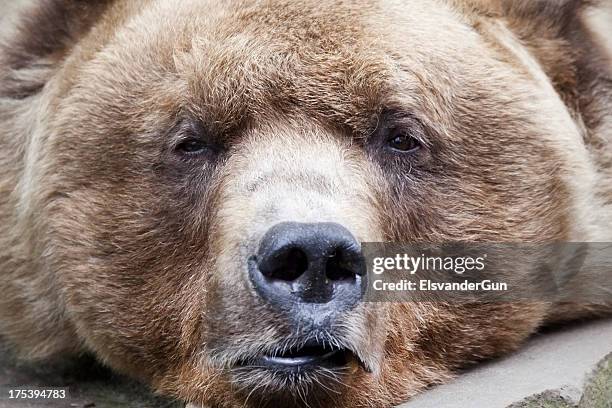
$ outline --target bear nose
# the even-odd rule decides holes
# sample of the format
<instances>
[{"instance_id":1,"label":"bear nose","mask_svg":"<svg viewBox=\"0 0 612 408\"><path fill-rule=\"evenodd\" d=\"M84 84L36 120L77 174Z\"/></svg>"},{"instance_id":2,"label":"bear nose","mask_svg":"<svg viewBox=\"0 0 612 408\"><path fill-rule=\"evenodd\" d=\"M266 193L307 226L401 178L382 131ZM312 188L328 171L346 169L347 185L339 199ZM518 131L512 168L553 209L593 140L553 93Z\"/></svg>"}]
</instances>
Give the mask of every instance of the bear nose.
<instances>
[{"instance_id":1,"label":"bear nose","mask_svg":"<svg viewBox=\"0 0 612 408\"><path fill-rule=\"evenodd\" d=\"M289 307L297 302L306 303L334 303L334 309L347 309L355 305L362 297L365 287L365 264L360 245L351 233L342 225L335 223L307 223L285 222L274 226L267 231L262 240L253 265L250 266L250 276L257 292L266 300L277 305Z\"/></svg>"}]
</instances>

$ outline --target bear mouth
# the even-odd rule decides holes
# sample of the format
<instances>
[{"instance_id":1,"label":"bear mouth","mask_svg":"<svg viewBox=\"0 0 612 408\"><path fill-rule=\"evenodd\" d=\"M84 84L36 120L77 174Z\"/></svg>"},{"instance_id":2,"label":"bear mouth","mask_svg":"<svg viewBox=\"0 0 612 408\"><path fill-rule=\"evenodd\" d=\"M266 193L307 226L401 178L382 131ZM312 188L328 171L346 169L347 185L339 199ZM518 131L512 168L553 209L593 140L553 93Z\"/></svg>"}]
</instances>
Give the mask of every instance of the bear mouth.
<instances>
[{"instance_id":1,"label":"bear mouth","mask_svg":"<svg viewBox=\"0 0 612 408\"><path fill-rule=\"evenodd\" d=\"M289 349L282 353L273 355L265 355L259 358L259 362L262 366L277 369L288 369L304 367L341 367L347 365L350 351L346 349L337 348L320 345L307 345L300 348Z\"/></svg>"},{"instance_id":2,"label":"bear mouth","mask_svg":"<svg viewBox=\"0 0 612 408\"><path fill-rule=\"evenodd\" d=\"M327 343L321 343L311 342L301 346L285 349L273 353L262 355L254 359L241 362L239 366L273 370L276 371L296 371L321 368L334 369L343 368L347 366L352 362L357 362L363 367L364 365L353 351L348 349L331 345Z\"/></svg>"}]
</instances>

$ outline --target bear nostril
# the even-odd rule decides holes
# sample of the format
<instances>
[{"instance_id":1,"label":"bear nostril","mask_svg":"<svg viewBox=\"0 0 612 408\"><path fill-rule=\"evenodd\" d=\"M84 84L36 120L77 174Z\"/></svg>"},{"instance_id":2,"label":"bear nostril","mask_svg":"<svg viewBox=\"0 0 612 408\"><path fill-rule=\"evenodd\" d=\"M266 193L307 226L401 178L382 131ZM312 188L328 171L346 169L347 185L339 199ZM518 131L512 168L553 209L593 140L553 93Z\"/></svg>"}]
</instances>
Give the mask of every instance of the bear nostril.
<instances>
[{"instance_id":1,"label":"bear nostril","mask_svg":"<svg viewBox=\"0 0 612 408\"><path fill-rule=\"evenodd\" d=\"M272 261L265 264L260 264L259 268L263 275L272 280L293 281L300 277L308 268L308 260L306 254L301 249L293 247L294 248L289 248L276 255Z\"/></svg>"},{"instance_id":2,"label":"bear nostril","mask_svg":"<svg viewBox=\"0 0 612 408\"><path fill-rule=\"evenodd\" d=\"M356 278L356 274L354 262L349 255L347 257L347 250L342 248L338 248L330 254L326 263L325 272L326 277L332 281L349 280L353 280Z\"/></svg>"}]
</instances>

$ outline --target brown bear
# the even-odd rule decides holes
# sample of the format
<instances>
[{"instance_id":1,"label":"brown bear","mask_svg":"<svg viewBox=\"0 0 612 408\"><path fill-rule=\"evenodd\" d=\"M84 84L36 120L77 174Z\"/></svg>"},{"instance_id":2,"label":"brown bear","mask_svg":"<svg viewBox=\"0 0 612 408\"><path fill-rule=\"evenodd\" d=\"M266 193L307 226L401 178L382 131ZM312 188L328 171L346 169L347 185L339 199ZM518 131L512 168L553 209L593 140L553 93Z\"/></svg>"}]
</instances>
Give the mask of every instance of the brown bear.
<instances>
[{"instance_id":1,"label":"brown bear","mask_svg":"<svg viewBox=\"0 0 612 408\"><path fill-rule=\"evenodd\" d=\"M466 364L511 351L543 324L611 312L611 302L555 302L544 298L512 302L363 302L363 242L607 242L612 240L612 81L609 15L593 2L574 0L156 0L32 0L6 3L0 53L0 335L24 358L37 359L90 351L112 368L148 383L157 391L200 406L221 407L257 406L388 407L406 400L429 385L446 380ZM611 276L608 270L582 285L596 287Z\"/></svg>"}]
</instances>

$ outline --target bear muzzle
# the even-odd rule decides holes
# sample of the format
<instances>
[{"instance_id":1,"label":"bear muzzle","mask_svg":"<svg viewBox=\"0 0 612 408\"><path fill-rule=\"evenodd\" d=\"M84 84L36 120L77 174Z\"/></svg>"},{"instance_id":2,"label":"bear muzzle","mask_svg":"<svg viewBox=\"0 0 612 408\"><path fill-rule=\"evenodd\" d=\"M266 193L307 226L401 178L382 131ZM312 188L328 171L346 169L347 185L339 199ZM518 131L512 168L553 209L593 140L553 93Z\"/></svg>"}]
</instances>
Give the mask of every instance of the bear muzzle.
<instances>
[{"instance_id":1,"label":"bear muzzle","mask_svg":"<svg viewBox=\"0 0 612 408\"><path fill-rule=\"evenodd\" d=\"M312 223L282 222L271 227L262 238L258 251L249 260L249 278L257 294L280 313L284 314L295 327L308 327L311 333L333 333L333 328L342 318L344 314L354 308L362 298L365 290L366 276L365 262L359 242L345 227L336 223ZM281 354L262 357L258 364L286 369L309 366L334 366L345 365L350 352L315 336L299 347L286 350Z\"/></svg>"}]
</instances>

